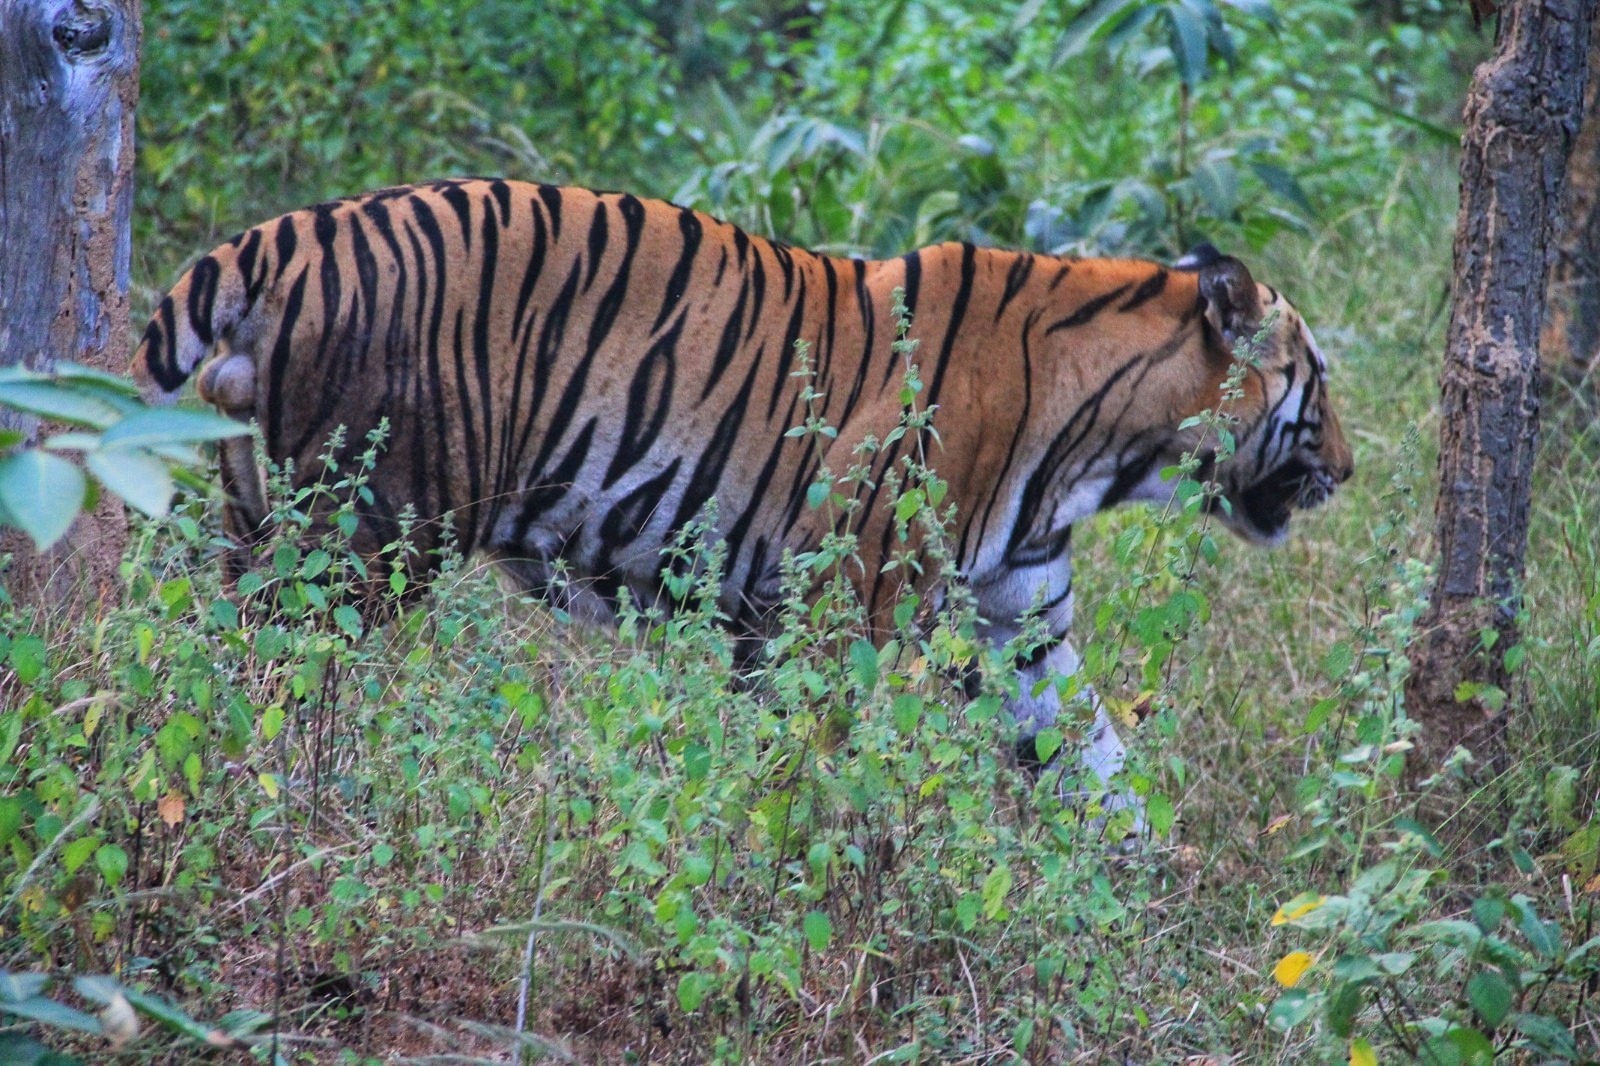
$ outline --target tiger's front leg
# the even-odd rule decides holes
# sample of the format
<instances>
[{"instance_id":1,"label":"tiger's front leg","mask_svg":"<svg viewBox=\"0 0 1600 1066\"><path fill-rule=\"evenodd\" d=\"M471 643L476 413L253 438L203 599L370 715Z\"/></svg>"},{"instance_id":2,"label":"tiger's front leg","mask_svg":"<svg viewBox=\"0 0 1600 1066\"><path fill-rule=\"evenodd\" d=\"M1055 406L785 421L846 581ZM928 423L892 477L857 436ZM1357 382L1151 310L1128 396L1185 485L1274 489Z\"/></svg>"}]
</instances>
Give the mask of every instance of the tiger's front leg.
<instances>
[{"instance_id":1,"label":"tiger's front leg","mask_svg":"<svg viewBox=\"0 0 1600 1066\"><path fill-rule=\"evenodd\" d=\"M1054 725L1062 731L1063 744L1043 768L1046 773L1060 772L1064 802L1080 802L1095 795L1104 816L1123 810L1133 811L1135 832L1143 828L1142 801L1128 788L1113 780L1123 767L1127 752L1103 703L1086 681L1064 701L1054 678L1077 676L1081 663L1068 638L1074 607L1070 563L1059 559L1052 565L1010 571L998 581L973 584L983 618L1004 620L985 623L979 635L997 648L1020 633L1019 619L1027 610L1041 610L1050 636L1026 659L1018 662L1018 692L1007 704L1024 750L1031 750L1037 733ZM1077 757L1078 768L1062 762Z\"/></svg>"}]
</instances>

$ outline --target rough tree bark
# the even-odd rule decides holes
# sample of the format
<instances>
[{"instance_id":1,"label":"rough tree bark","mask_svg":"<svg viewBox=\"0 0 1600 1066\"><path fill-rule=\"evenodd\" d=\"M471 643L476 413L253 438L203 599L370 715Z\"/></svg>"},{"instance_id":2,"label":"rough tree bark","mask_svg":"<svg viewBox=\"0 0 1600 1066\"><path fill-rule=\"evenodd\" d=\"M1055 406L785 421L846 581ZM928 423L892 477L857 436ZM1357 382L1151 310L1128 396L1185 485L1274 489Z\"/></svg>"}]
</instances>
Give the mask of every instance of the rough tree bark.
<instances>
[{"instance_id":1,"label":"rough tree bark","mask_svg":"<svg viewBox=\"0 0 1600 1066\"><path fill-rule=\"evenodd\" d=\"M140 0L0 0L0 364L46 369L60 358L121 373L127 369L129 336L128 304L134 127L140 35ZM16 563L0 580L18 599L44 604L105 594L114 576L126 535L121 506L106 498L94 512L80 518L62 548L41 555L20 537L8 536L0 547L17 553ZM38 426L0 413L0 423L35 435Z\"/></svg>"},{"instance_id":2,"label":"rough tree bark","mask_svg":"<svg viewBox=\"0 0 1600 1066\"><path fill-rule=\"evenodd\" d=\"M1600 352L1600 17L1590 31L1587 84L1582 125L1567 167L1561 233L1550 278L1545 331L1540 342L1545 365L1578 378L1592 369Z\"/></svg>"},{"instance_id":3,"label":"rough tree bark","mask_svg":"<svg viewBox=\"0 0 1600 1066\"><path fill-rule=\"evenodd\" d=\"M1512 706L1484 688L1458 701L1463 683L1516 694L1504 653L1519 641L1516 622L1527 538L1532 466L1538 441L1539 345L1552 236L1566 164L1580 121L1595 0L1512 0L1501 7L1496 54L1476 70L1465 107L1460 206L1454 248L1455 286L1441 386L1441 446L1436 516L1437 576L1412 655L1413 672L1406 690L1408 712L1421 723L1415 769L1427 773L1459 743L1497 764L1505 711ZM1489 649L1481 635L1496 635Z\"/></svg>"}]
</instances>

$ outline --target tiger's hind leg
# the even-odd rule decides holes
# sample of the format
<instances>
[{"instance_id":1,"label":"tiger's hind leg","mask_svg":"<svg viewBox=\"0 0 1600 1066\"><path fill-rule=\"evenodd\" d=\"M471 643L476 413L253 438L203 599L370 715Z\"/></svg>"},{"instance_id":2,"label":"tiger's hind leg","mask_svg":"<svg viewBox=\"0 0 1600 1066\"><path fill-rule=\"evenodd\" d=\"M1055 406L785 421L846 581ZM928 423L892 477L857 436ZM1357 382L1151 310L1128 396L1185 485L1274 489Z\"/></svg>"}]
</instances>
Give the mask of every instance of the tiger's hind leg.
<instances>
[{"instance_id":1,"label":"tiger's hind leg","mask_svg":"<svg viewBox=\"0 0 1600 1066\"><path fill-rule=\"evenodd\" d=\"M266 523L269 511L264 473L257 461L254 434L220 440L218 457L220 478L224 499L224 530L234 545L223 557L227 583L235 584L249 568L252 552L267 538ZM256 408L256 377L253 359L247 354L231 352L219 342L220 353L202 368L195 383L200 396L229 418L248 425L254 417Z\"/></svg>"}]
</instances>

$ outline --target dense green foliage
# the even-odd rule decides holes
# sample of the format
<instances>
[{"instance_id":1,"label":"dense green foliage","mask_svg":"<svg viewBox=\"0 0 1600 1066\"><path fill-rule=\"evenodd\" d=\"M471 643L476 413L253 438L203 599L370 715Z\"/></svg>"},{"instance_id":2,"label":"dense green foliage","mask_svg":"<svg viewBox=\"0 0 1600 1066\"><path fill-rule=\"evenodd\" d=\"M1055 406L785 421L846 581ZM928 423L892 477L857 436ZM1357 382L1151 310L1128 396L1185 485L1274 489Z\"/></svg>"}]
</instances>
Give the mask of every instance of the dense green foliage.
<instances>
[{"instance_id":1,"label":"dense green foliage","mask_svg":"<svg viewBox=\"0 0 1600 1066\"><path fill-rule=\"evenodd\" d=\"M1335 361L1332 384L1357 451L1357 478L1273 554L1215 535L1200 512L1205 487L1182 477L1173 506L1107 515L1076 541L1083 677L1057 682L1070 704L1091 682L1118 713L1147 712L1126 777L1146 799L1152 831L1134 854L1109 852L1100 822L1013 766L1000 704L1009 660L977 648L960 598L934 620L907 602L891 644L867 643L846 583L832 580L847 541L793 565L827 592L801 601L755 676L738 676L706 597L717 553L684 542L680 614L635 605L618 634L585 632L453 559L430 589L348 556L343 536L305 542L306 499L280 491L276 536L235 590L225 593L214 500L195 498L136 532L120 599L84 621L4 603L0 631L0 1013L41 1023L0 1037L0 1052L47 1062L46 1044L84 1061L193 1062L202 1042L253 1041L256 1060L362 1062L432 1054L615 1061L1249 1061L1580 1061L1600 1055L1595 997L1600 701L1599 437L1581 398L1553 394L1537 488L1524 643L1511 650L1528 688L1512 697L1509 768L1462 798L1459 764L1418 785L1403 780L1405 651L1426 585L1427 477L1454 208L1454 145L1465 76L1489 44L1452 3L1219 2L797 4L783 0L597 0L229 5L153 0L146 7L134 304L145 308L198 253L273 212L387 183L465 171L568 181L674 197L796 243L883 253L950 237L1054 251L1167 255L1209 238L1294 297ZM911 449L890 507L934 536L942 522L936 448ZM377 579L405 596L386 620L362 615L339 591ZM113 1050L135 1012L165 1027ZM360 465L321 490L358 499ZM847 507L842 470L812 502ZM976 663L986 685L973 697L957 682ZM1073 743L1071 715L1040 746Z\"/></svg>"}]
</instances>

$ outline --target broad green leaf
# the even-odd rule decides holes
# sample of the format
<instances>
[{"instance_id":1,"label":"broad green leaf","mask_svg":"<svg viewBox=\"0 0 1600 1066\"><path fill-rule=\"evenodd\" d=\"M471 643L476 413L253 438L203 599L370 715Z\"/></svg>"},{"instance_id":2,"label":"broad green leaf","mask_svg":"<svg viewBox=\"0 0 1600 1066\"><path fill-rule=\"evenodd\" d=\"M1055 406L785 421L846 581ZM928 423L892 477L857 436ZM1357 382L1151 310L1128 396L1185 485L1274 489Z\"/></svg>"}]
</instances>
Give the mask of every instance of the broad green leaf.
<instances>
[{"instance_id":1,"label":"broad green leaf","mask_svg":"<svg viewBox=\"0 0 1600 1066\"><path fill-rule=\"evenodd\" d=\"M1184 84L1192 88L1204 79L1208 49L1208 34L1204 19L1185 4L1179 3L1169 3L1165 9L1170 31L1169 44L1178 67L1179 75Z\"/></svg>"},{"instance_id":2,"label":"broad green leaf","mask_svg":"<svg viewBox=\"0 0 1600 1066\"><path fill-rule=\"evenodd\" d=\"M165 463L146 452L136 449L92 450L85 457L86 466L105 488L139 511L151 517L161 517L167 513L174 491L174 483Z\"/></svg>"},{"instance_id":3,"label":"broad green leaf","mask_svg":"<svg viewBox=\"0 0 1600 1066\"><path fill-rule=\"evenodd\" d=\"M11 519L42 551L64 536L84 501L86 482L83 472L70 461L38 449L29 449L0 459L0 502Z\"/></svg>"},{"instance_id":4,"label":"broad green leaf","mask_svg":"<svg viewBox=\"0 0 1600 1066\"><path fill-rule=\"evenodd\" d=\"M1013 876L1008 866L1001 865L996 867L987 877L982 887L983 908L985 917L992 919L996 917L1002 909L1007 895L1013 882Z\"/></svg>"},{"instance_id":5,"label":"broad green leaf","mask_svg":"<svg viewBox=\"0 0 1600 1066\"><path fill-rule=\"evenodd\" d=\"M1502 975L1492 970L1484 970L1473 974L1467 984L1468 999L1481 1021L1491 1030L1497 1028L1509 1012L1513 1001L1512 991Z\"/></svg>"},{"instance_id":6,"label":"broad green leaf","mask_svg":"<svg viewBox=\"0 0 1600 1066\"><path fill-rule=\"evenodd\" d=\"M691 1013L699 1008L710 988L711 980L707 975L692 971L681 975L676 990L680 1008L686 1013Z\"/></svg>"},{"instance_id":7,"label":"broad green leaf","mask_svg":"<svg viewBox=\"0 0 1600 1066\"><path fill-rule=\"evenodd\" d=\"M1551 1016L1528 1013L1518 1013L1510 1016L1509 1023L1518 1032L1527 1038L1530 1044L1539 1051L1569 1059L1578 1058L1577 1050L1570 1032L1562 1022Z\"/></svg>"},{"instance_id":8,"label":"broad green leaf","mask_svg":"<svg viewBox=\"0 0 1600 1066\"><path fill-rule=\"evenodd\" d=\"M1135 4L1137 0L1098 0L1078 14L1066 28L1057 44L1053 65L1057 65L1065 60L1081 53L1089 42L1106 28L1109 23Z\"/></svg>"},{"instance_id":9,"label":"broad green leaf","mask_svg":"<svg viewBox=\"0 0 1600 1066\"><path fill-rule=\"evenodd\" d=\"M0 1005L25 1000L38 995L48 986L50 978L47 974L32 972L15 973L0 969Z\"/></svg>"},{"instance_id":10,"label":"broad green leaf","mask_svg":"<svg viewBox=\"0 0 1600 1066\"><path fill-rule=\"evenodd\" d=\"M217 1029L197 1021L162 998L124 985L120 992L138 1012L159 1022L171 1030L211 1047L231 1047L235 1045L233 1038Z\"/></svg>"},{"instance_id":11,"label":"broad green leaf","mask_svg":"<svg viewBox=\"0 0 1600 1066\"><path fill-rule=\"evenodd\" d=\"M803 921L804 934L810 947L813 952L820 952L828 945L832 933L831 921L825 913L813 910L807 913Z\"/></svg>"},{"instance_id":12,"label":"broad green leaf","mask_svg":"<svg viewBox=\"0 0 1600 1066\"><path fill-rule=\"evenodd\" d=\"M107 884L113 889L119 886L129 864L129 857L123 848L114 844L104 844L95 851L95 864Z\"/></svg>"},{"instance_id":13,"label":"broad green leaf","mask_svg":"<svg viewBox=\"0 0 1600 1066\"><path fill-rule=\"evenodd\" d=\"M1175 811L1171 800L1165 795L1157 794L1149 797L1146 807L1146 813L1151 829L1157 837L1165 837L1175 822Z\"/></svg>"},{"instance_id":14,"label":"broad green leaf","mask_svg":"<svg viewBox=\"0 0 1600 1066\"><path fill-rule=\"evenodd\" d=\"M174 408L145 410L124 419L104 432L103 447L144 447L205 441L249 435L251 431L249 426L215 413Z\"/></svg>"},{"instance_id":15,"label":"broad green leaf","mask_svg":"<svg viewBox=\"0 0 1600 1066\"><path fill-rule=\"evenodd\" d=\"M52 1051L32 1038L18 1032L0 1032L0 1062L10 1066L82 1066L81 1060Z\"/></svg>"},{"instance_id":16,"label":"broad green leaf","mask_svg":"<svg viewBox=\"0 0 1600 1066\"><path fill-rule=\"evenodd\" d=\"M915 732L923 711L923 699L919 694L906 692L898 694L894 699L891 709L891 715L895 728L903 737L908 736Z\"/></svg>"},{"instance_id":17,"label":"broad green leaf","mask_svg":"<svg viewBox=\"0 0 1600 1066\"><path fill-rule=\"evenodd\" d=\"M52 1028L62 1028L97 1034L102 1032L100 1021L91 1015L66 1006L44 996L35 996L24 1000L0 1002L0 1015L9 1014L35 1021Z\"/></svg>"},{"instance_id":18,"label":"broad green leaf","mask_svg":"<svg viewBox=\"0 0 1600 1066\"><path fill-rule=\"evenodd\" d=\"M101 397L85 390L66 387L51 381L0 382L0 406L8 407L51 420L102 430L117 421L123 414L118 408Z\"/></svg>"}]
</instances>

